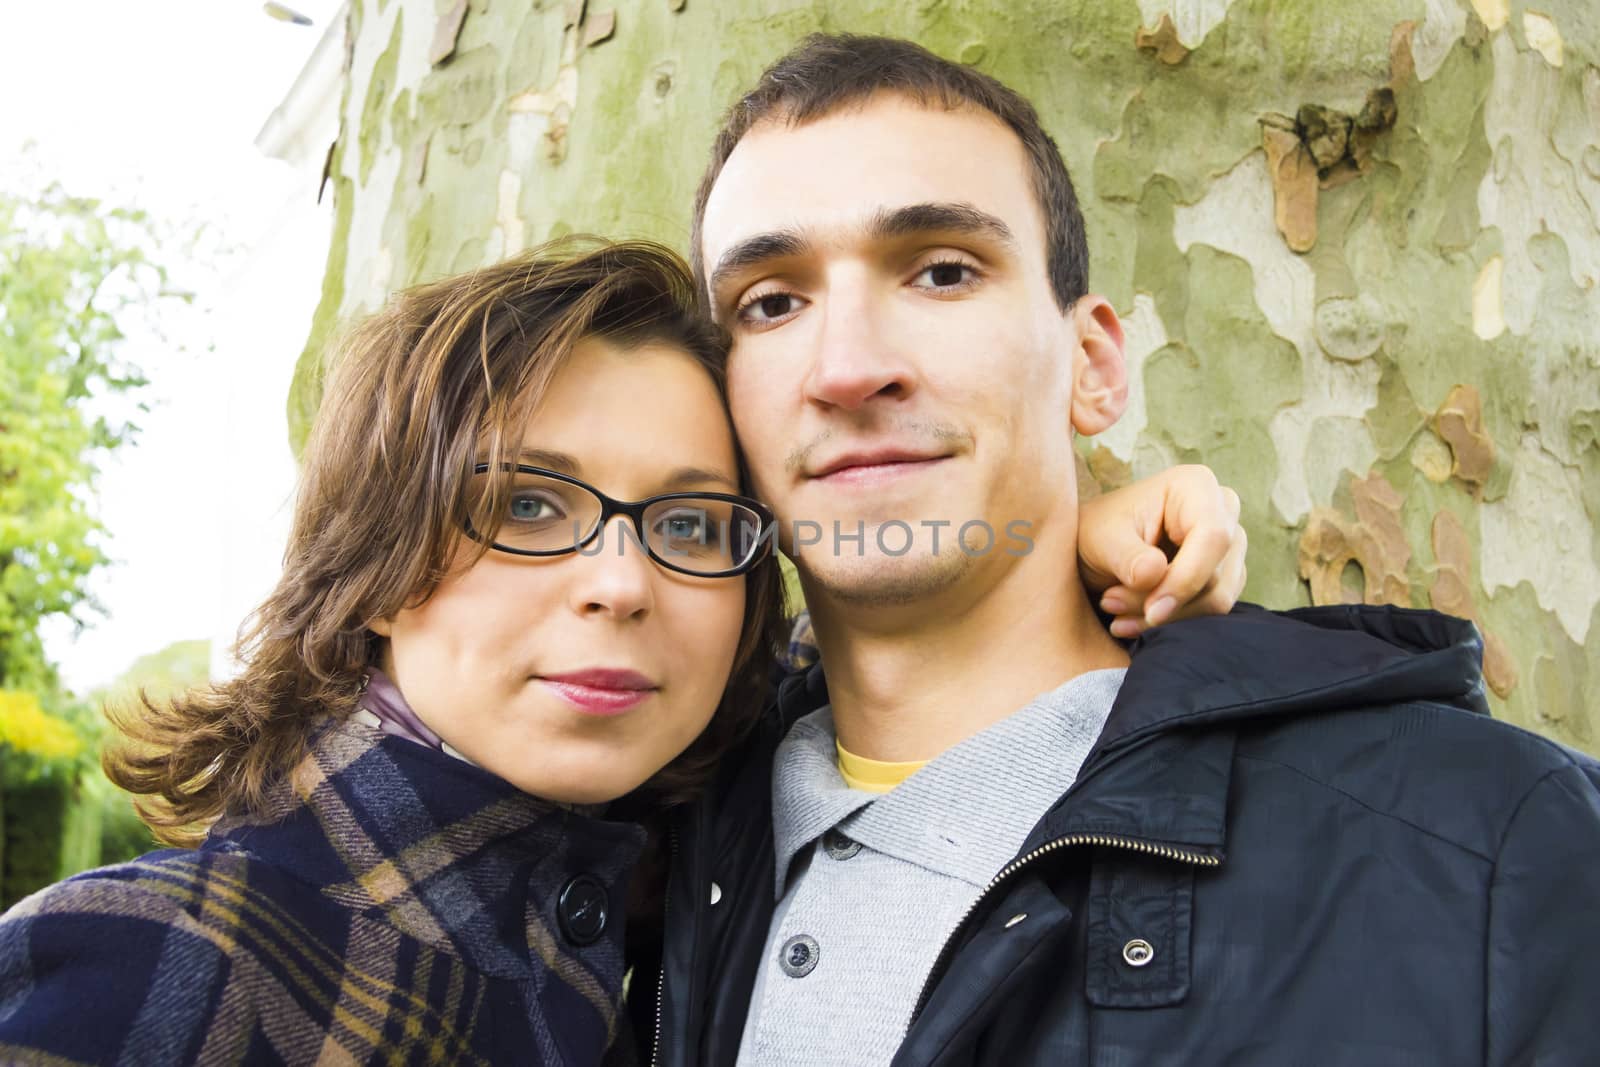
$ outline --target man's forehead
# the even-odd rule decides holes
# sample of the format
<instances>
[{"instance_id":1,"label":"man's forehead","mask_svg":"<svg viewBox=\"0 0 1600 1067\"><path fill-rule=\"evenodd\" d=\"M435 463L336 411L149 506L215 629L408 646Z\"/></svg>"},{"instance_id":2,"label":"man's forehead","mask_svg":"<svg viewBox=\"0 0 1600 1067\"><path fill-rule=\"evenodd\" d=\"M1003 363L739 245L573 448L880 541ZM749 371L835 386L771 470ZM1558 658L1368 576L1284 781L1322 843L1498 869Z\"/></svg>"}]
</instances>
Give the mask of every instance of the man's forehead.
<instances>
[{"instance_id":1,"label":"man's forehead","mask_svg":"<svg viewBox=\"0 0 1600 1067\"><path fill-rule=\"evenodd\" d=\"M863 221L874 213L920 203L946 202L969 203L1000 214L1025 214L1032 197L1028 162L1019 137L997 117L977 107L946 108L896 93L882 93L797 124L782 114L755 124L730 155L709 194L704 215L702 253L711 261L726 245L755 233L785 227L860 229Z\"/></svg>"}]
</instances>

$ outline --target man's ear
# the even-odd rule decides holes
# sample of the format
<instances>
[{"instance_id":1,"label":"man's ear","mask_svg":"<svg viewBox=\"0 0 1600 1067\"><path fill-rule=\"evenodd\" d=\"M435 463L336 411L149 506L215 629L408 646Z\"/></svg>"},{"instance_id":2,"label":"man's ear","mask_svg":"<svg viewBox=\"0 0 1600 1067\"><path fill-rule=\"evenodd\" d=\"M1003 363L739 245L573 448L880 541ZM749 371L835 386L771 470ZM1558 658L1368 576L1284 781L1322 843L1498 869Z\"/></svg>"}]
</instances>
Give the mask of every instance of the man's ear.
<instances>
[{"instance_id":1,"label":"man's ear","mask_svg":"<svg viewBox=\"0 0 1600 1067\"><path fill-rule=\"evenodd\" d=\"M1123 415L1128 399L1128 381L1124 350L1125 344L1121 323L1113 307L1102 297L1090 294L1078 299L1070 312L1078 339L1078 347L1074 353L1072 417L1073 428L1080 434L1095 435L1108 429Z\"/></svg>"}]
</instances>

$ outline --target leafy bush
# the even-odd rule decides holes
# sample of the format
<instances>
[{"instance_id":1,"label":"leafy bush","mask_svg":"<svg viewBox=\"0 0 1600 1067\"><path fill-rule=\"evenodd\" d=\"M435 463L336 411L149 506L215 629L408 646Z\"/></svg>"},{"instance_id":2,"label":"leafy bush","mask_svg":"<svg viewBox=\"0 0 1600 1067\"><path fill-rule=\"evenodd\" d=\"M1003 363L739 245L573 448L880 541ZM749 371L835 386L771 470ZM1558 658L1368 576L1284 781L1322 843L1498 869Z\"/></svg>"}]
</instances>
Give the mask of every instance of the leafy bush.
<instances>
[{"instance_id":1,"label":"leafy bush","mask_svg":"<svg viewBox=\"0 0 1600 1067\"><path fill-rule=\"evenodd\" d=\"M45 711L33 693L0 690L0 787L31 783L40 779L74 778L79 767L79 757L85 753L84 740L72 724Z\"/></svg>"}]
</instances>

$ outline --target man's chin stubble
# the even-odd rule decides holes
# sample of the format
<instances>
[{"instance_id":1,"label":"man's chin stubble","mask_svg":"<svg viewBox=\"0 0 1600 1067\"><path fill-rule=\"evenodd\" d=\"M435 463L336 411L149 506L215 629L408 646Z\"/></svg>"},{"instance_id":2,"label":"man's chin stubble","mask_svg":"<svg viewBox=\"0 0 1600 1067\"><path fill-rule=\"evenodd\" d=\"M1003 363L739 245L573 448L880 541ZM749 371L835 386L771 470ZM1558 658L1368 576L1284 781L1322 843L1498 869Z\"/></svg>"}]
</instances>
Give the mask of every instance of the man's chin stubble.
<instances>
[{"instance_id":1,"label":"man's chin stubble","mask_svg":"<svg viewBox=\"0 0 1600 1067\"><path fill-rule=\"evenodd\" d=\"M907 558L867 558L825 561L826 565L811 572L812 582L840 605L856 608L884 608L909 606L935 597L957 584L971 568L974 558L958 551L914 560Z\"/></svg>"}]
</instances>

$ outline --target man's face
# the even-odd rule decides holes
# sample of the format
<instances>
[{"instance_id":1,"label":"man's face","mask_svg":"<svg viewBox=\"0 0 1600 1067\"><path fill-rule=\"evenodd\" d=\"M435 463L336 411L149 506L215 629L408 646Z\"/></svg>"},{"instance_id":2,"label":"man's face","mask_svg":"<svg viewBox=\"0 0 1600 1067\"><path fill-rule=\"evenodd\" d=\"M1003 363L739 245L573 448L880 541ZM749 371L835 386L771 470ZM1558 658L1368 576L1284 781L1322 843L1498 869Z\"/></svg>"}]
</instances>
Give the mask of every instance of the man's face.
<instances>
[{"instance_id":1,"label":"man's face","mask_svg":"<svg viewBox=\"0 0 1600 1067\"><path fill-rule=\"evenodd\" d=\"M1038 537L1045 524L1076 524L1071 438L1074 376L1085 318L1057 307L1046 270L1045 226L1022 145L1012 130L982 110L926 108L900 95L886 93L803 126L761 123L744 136L717 179L704 212L701 247L717 317L730 329L729 404L760 495L774 507L787 534L817 523L822 542L799 550L798 561L808 579L842 601L883 604L913 601L948 587L975 568L1005 566L1023 546L1007 524L1027 523L1025 537ZM863 542L834 539L835 522L846 536L864 529ZM954 542L967 522L966 545L979 555L967 555Z\"/></svg>"}]
</instances>

